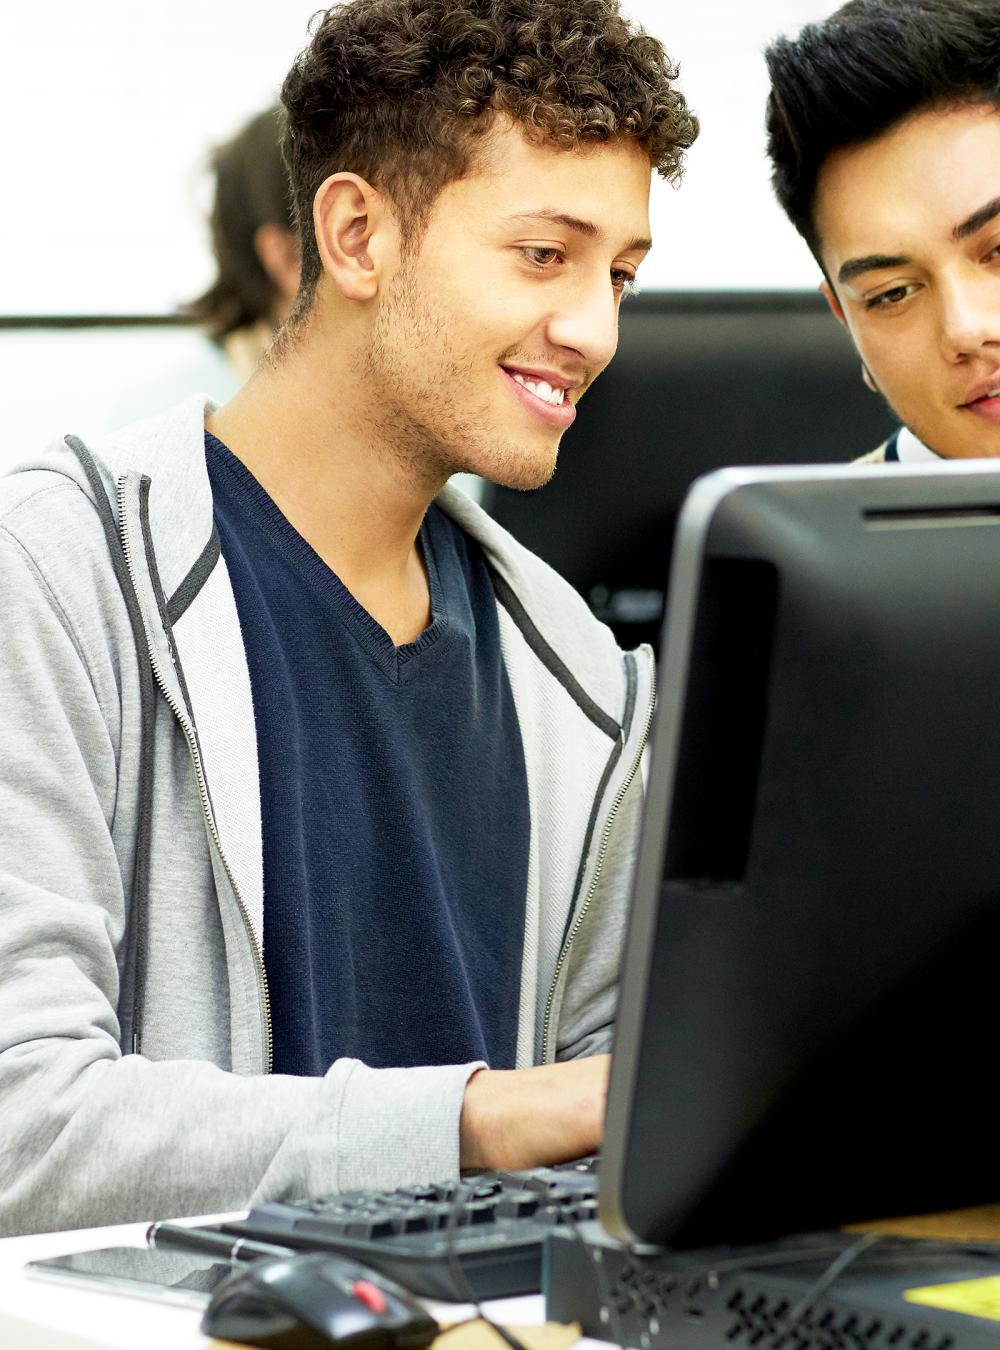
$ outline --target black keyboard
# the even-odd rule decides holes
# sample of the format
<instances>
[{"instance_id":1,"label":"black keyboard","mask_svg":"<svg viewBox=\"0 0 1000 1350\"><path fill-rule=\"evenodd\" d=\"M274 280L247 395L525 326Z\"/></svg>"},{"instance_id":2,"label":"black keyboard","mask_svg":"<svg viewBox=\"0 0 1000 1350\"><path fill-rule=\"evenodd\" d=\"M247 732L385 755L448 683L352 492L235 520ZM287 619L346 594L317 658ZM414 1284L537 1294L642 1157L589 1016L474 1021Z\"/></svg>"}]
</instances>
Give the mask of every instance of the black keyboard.
<instances>
[{"instance_id":1,"label":"black keyboard","mask_svg":"<svg viewBox=\"0 0 1000 1350\"><path fill-rule=\"evenodd\" d=\"M596 1159L580 1162L526 1172L482 1173L456 1181L405 1187L385 1192L350 1192L310 1201L265 1204L253 1208L245 1219L221 1224L222 1231L299 1250L342 1252L377 1270L413 1292L431 1298L466 1301L538 1292L542 1288L541 1257L544 1238L553 1228L596 1218Z\"/></svg>"}]
</instances>

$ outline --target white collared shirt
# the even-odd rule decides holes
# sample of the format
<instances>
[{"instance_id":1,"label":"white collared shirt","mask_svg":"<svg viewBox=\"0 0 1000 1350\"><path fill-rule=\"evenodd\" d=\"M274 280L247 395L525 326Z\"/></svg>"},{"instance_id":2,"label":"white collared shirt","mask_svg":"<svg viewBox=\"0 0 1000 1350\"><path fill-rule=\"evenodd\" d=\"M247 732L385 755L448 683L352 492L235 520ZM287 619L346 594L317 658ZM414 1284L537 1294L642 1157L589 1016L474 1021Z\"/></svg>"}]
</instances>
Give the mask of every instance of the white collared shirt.
<instances>
[{"instance_id":1,"label":"white collared shirt","mask_svg":"<svg viewBox=\"0 0 1000 1350\"><path fill-rule=\"evenodd\" d=\"M905 425L900 430L897 440L897 452L900 463L922 463L939 461L942 457L923 444Z\"/></svg>"}]
</instances>

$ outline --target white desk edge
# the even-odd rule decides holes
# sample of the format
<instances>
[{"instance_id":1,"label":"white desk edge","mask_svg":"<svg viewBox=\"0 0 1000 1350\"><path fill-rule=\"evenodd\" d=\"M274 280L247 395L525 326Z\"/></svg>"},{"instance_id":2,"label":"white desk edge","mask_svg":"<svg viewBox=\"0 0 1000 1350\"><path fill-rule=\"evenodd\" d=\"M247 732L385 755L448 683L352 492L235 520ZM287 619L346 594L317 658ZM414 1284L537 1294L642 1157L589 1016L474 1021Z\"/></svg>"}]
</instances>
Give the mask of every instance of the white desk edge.
<instances>
[{"instance_id":1,"label":"white desk edge","mask_svg":"<svg viewBox=\"0 0 1000 1350\"><path fill-rule=\"evenodd\" d=\"M201 1311L83 1287L79 1289L36 1279L24 1273L25 1262L66 1253L119 1245L143 1247L147 1222L107 1227L0 1239L0 1345L6 1350L206 1350L215 1343L199 1331ZM543 1303L540 1295L490 1302L489 1315L510 1325L531 1325L543 1320ZM461 1305L431 1304L431 1311L443 1321L455 1321L473 1311Z\"/></svg>"}]
</instances>

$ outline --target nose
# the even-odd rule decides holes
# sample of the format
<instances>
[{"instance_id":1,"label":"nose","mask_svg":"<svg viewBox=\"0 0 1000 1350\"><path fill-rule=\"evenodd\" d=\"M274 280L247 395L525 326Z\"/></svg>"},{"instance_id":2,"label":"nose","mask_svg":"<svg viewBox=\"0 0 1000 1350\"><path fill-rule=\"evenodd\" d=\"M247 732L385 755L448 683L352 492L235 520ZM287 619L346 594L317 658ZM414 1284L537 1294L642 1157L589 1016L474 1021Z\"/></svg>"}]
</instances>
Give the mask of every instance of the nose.
<instances>
[{"instance_id":1,"label":"nose","mask_svg":"<svg viewBox=\"0 0 1000 1350\"><path fill-rule=\"evenodd\" d=\"M941 290L941 340L946 355L951 361L978 354L984 346L1000 346L1000 310L995 284L991 287L979 268L972 274L952 277Z\"/></svg>"},{"instance_id":2,"label":"nose","mask_svg":"<svg viewBox=\"0 0 1000 1350\"><path fill-rule=\"evenodd\" d=\"M613 287L606 272L599 284L591 278L563 296L558 306L550 315L547 326L548 341L558 347L571 349L581 356L592 376L604 368L615 354L618 341L618 296Z\"/></svg>"}]
</instances>

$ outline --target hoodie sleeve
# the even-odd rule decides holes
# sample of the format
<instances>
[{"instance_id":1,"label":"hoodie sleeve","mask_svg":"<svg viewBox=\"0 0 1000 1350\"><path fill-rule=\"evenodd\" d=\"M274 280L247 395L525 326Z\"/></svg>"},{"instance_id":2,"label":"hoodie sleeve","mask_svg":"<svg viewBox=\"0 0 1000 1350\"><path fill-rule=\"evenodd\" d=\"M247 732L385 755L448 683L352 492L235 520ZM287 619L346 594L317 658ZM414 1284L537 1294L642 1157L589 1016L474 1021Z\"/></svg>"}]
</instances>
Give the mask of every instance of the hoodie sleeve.
<instances>
[{"instance_id":1,"label":"hoodie sleeve","mask_svg":"<svg viewBox=\"0 0 1000 1350\"><path fill-rule=\"evenodd\" d=\"M354 1061L337 1061L322 1079L239 1074L201 1054L123 1055L118 1041L119 968L133 859L115 831L134 784L120 743L135 725L134 650L126 639L127 623L110 600L70 619L41 567L24 546L9 512L0 522L0 944L0 1109L4 1144L0 1154L0 1233L12 1234L242 1208L250 1203L453 1176L458 1172L458 1126L465 1084L478 1065L376 1071ZM76 533L53 541L68 567L81 574L81 592L101 597L100 539L88 550ZM205 991L185 989L182 976L174 999L196 1010ZM222 972L215 998L227 1000ZM116 622L121 642L108 641ZM191 772L181 756L176 772Z\"/></svg>"}]
</instances>

